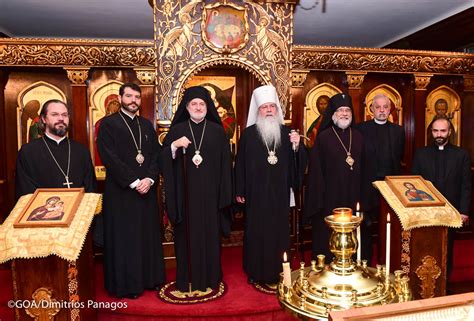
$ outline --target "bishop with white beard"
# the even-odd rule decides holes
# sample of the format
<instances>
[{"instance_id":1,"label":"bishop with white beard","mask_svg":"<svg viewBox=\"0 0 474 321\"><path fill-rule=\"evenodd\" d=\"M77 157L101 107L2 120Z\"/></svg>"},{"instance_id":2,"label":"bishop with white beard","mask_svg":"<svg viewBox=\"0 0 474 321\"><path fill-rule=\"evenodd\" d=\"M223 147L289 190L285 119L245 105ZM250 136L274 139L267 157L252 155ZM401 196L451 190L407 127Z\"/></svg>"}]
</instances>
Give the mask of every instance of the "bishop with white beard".
<instances>
[{"instance_id":1,"label":"bishop with white beard","mask_svg":"<svg viewBox=\"0 0 474 321\"><path fill-rule=\"evenodd\" d=\"M352 127L353 115L351 96L344 94L337 94L331 98L311 152L304 208L304 221L312 223L312 239L313 259L319 254L324 254L327 258L332 257L329 247L329 230L324 221L324 217L330 215L333 209L339 207L348 207L354 210L357 202L361 202L362 207L367 199L361 192L366 185L371 183L361 177L366 167L364 159L363 137L359 131Z\"/></svg>"},{"instance_id":2,"label":"bishop with white beard","mask_svg":"<svg viewBox=\"0 0 474 321\"><path fill-rule=\"evenodd\" d=\"M296 131L292 131L284 125L282 111L276 90L273 86L262 86L254 90L251 100L247 122L247 128L243 131L239 144L235 167L236 177L236 200L245 206L244 265L244 269L247 274L249 282L256 282L264 284L272 284L278 281L281 270L281 263L284 251L289 252L290 246L289 215L290 201L293 191L298 191L307 162L306 150L300 143L300 136Z\"/></svg>"}]
</instances>

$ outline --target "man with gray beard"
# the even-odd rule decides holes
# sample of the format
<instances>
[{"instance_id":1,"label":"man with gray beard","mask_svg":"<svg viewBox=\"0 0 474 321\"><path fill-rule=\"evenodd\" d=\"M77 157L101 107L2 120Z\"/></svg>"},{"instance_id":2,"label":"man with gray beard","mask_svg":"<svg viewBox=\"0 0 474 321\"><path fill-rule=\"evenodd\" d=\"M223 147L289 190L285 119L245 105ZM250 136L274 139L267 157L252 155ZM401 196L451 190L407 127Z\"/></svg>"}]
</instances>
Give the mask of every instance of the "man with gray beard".
<instances>
[{"instance_id":1,"label":"man with gray beard","mask_svg":"<svg viewBox=\"0 0 474 321\"><path fill-rule=\"evenodd\" d=\"M354 210L357 202L363 202L362 198L361 189L366 182L361 175L365 171L363 140L361 133L352 127L352 101L350 96L346 94L337 94L330 99L329 106L326 110L314 145L311 152L304 208L304 221L312 223L312 241L313 259L319 254L324 254L327 258L332 257L329 247L329 230L324 221L324 217L331 214L333 209L339 207L348 207Z\"/></svg>"},{"instance_id":2,"label":"man with gray beard","mask_svg":"<svg viewBox=\"0 0 474 321\"><path fill-rule=\"evenodd\" d=\"M278 281L284 251L289 253L290 247L289 214L290 206L294 206L293 191L299 189L302 176L305 169L307 160L305 147L300 146L300 135L295 131L290 131L284 124L282 111L276 90L273 86L262 86L254 90L251 100L247 122L247 127L243 132L239 142L239 147L235 165L236 177L236 201L245 206L244 267L249 283L273 284Z\"/></svg>"}]
</instances>

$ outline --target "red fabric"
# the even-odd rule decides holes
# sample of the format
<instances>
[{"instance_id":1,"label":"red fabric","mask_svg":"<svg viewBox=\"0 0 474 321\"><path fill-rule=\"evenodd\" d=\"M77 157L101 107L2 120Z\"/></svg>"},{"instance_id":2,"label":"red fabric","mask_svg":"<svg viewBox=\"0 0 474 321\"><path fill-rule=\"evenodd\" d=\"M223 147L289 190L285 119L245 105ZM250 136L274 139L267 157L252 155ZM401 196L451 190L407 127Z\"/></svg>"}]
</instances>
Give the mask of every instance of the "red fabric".
<instances>
[{"instance_id":1,"label":"red fabric","mask_svg":"<svg viewBox=\"0 0 474 321\"><path fill-rule=\"evenodd\" d=\"M228 247L222 249L222 256L224 280L228 287L228 291L222 298L206 303L187 305L181 305L166 303L156 297L156 291L146 291L144 295L135 300L121 300L117 302L127 302L128 308L114 311L107 309L99 310L99 321L125 321L145 320L149 321L162 320L208 320L251 321L267 321L271 320L278 321L297 320L281 309L276 296L260 293L247 283L247 279L242 269L242 247ZM103 287L102 271L97 269L96 297L98 301L110 302L117 301L106 293ZM169 281L173 280L175 271L167 271L167 277Z\"/></svg>"}]
</instances>

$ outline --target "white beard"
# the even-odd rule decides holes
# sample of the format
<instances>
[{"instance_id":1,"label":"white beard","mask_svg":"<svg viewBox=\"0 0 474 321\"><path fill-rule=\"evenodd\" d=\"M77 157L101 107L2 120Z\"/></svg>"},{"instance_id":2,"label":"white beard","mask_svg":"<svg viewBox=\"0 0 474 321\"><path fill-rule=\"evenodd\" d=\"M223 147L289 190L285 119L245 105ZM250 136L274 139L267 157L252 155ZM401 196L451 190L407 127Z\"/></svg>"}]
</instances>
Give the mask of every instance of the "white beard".
<instances>
[{"instance_id":1,"label":"white beard","mask_svg":"<svg viewBox=\"0 0 474 321\"><path fill-rule=\"evenodd\" d=\"M256 123L257 130L261 138L268 144L268 148L273 149L273 147L278 148L281 142L281 134L280 125L278 118L274 116L270 116L264 117L258 116Z\"/></svg>"},{"instance_id":2,"label":"white beard","mask_svg":"<svg viewBox=\"0 0 474 321\"><path fill-rule=\"evenodd\" d=\"M341 129L347 129L351 124L352 120L352 116L346 119L347 118L341 118L337 119L335 114L334 113L332 118L335 125Z\"/></svg>"}]
</instances>

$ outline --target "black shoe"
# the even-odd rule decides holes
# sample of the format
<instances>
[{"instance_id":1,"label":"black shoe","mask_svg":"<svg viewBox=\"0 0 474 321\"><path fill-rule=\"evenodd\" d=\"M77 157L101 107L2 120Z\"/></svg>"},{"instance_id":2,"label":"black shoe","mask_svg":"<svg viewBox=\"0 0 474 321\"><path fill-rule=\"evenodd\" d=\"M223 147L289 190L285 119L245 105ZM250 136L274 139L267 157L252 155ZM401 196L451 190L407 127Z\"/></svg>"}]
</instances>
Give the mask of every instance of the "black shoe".
<instances>
[{"instance_id":1,"label":"black shoe","mask_svg":"<svg viewBox=\"0 0 474 321\"><path fill-rule=\"evenodd\" d=\"M132 299L136 299L140 297L140 294L126 294L128 295L124 295L122 298Z\"/></svg>"}]
</instances>

